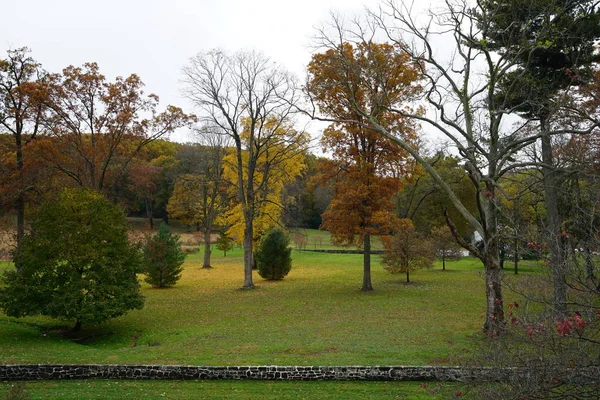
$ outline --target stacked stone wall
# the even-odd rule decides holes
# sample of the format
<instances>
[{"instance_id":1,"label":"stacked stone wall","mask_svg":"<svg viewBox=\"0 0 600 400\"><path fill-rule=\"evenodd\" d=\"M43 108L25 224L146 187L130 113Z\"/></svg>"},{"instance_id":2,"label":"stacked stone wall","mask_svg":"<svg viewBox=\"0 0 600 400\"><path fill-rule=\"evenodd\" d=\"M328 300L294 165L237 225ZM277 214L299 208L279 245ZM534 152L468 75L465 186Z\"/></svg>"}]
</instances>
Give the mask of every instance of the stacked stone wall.
<instances>
[{"instance_id":1,"label":"stacked stone wall","mask_svg":"<svg viewBox=\"0 0 600 400\"><path fill-rule=\"evenodd\" d=\"M294 380L298 381L313 380L357 380L380 381L485 381L506 379L510 371L486 368L479 368L419 366L183 366L161 365L44 365L0 365L0 380L53 380L76 379L121 379L144 380L212 380L216 379L229 380Z\"/></svg>"},{"instance_id":2,"label":"stacked stone wall","mask_svg":"<svg viewBox=\"0 0 600 400\"><path fill-rule=\"evenodd\" d=\"M88 364L84 365L62 364L14 364L12 365L0 365L0 381L49 380L94 379L166 380L270 380L293 381L357 380L370 381L432 381L469 382L512 381L516 378L527 379L531 371L514 368L461 367L455 366L187 366L165 365L106 365ZM596 367L553 371L551 375L567 382L581 382L585 384L597 384L600 380L600 368Z\"/></svg>"}]
</instances>

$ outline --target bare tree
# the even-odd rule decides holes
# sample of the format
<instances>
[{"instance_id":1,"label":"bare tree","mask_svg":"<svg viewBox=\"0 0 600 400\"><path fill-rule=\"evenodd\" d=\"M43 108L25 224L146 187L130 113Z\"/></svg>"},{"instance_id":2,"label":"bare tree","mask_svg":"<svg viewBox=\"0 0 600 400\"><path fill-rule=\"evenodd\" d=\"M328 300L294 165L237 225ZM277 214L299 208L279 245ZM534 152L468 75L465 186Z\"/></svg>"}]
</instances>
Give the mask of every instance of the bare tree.
<instances>
[{"instance_id":1,"label":"bare tree","mask_svg":"<svg viewBox=\"0 0 600 400\"><path fill-rule=\"evenodd\" d=\"M339 68L355 68L340 50L345 42L358 43L373 40L381 29L387 40L401 46L421 68L425 93L421 102L428 112L421 114L389 102L389 96L383 91L373 98L369 109L359 108L355 98L341 99L347 107L354 108L362 118L357 123L366 125L397 143L414 157L433 178L459 212L482 237L483 247L477 248L463 239L458 233L452 220L446 217L457 241L482 261L485 269L485 285L487 305L484 329L491 337L501 334L505 326L502 289L502 272L500 263L498 221L499 212L498 197L504 194L499 184L503 176L514 169L532 164L520 159L521 151L543 137L539 132L525 129L531 121L506 118L514 111L506 96L497 96L501 84L516 65L515 57L502 56L486 45L487 31L494 10L464 1L446 0L443 8L430 11L424 18L413 15L410 5L398 4L392 0L386 0L381 10L370 12L368 21L354 21L349 27L339 18L334 18L332 25L319 30L316 40L318 47L337 50L339 54ZM475 190L477 212L471 212L434 167L412 146L403 139L392 134L375 117L379 106L400 115L418 120L430 129L442 135L456 148ZM384 80L388 78L381 73L368 78ZM550 133L554 135L572 131L556 129ZM585 127L582 131L590 131L594 125ZM501 90L518 90L510 87ZM351 84L343 81L339 85ZM437 47L442 42L443 49ZM316 118L331 120L325 117Z\"/></svg>"},{"instance_id":2,"label":"bare tree","mask_svg":"<svg viewBox=\"0 0 600 400\"><path fill-rule=\"evenodd\" d=\"M286 157L286 152L304 133L289 129L289 123L297 96L293 82L289 75L265 56L257 52L238 52L230 55L218 49L195 55L183 69L184 94L203 112L203 122L231 138L234 146L237 176L237 194L242 210L245 225L243 242L244 250L244 289L251 289L255 287L252 280L253 257L254 221L258 208L257 198L269 184L269 166L259 172L259 158L270 148L278 142L277 150L281 157ZM261 172L261 179L258 183L256 178ZM282 129L287 131L282 135Z\"/></svg>"}]
</instances>

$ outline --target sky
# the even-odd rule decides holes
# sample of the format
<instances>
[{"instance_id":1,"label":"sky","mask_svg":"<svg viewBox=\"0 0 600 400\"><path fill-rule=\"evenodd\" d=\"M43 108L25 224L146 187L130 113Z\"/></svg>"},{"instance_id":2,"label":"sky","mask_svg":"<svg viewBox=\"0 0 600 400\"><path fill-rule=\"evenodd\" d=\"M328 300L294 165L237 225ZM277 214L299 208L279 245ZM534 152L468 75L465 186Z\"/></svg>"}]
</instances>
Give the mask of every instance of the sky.
<instances>
[{"instance_id":1,"label":"sky","mask_svg":"<svg viewBox=\"0 0 600 400\"><path fill-rule=\"evenodd\" d=\"M0 25L0 43L3 47L1 58L6 50L26 47L30 48L32 57L50 72L59 72L68 65L79 66L86 62L97 62L101 72L110 79L137 73L146 85L146 93L156 93L160 98L162 107L171 104L181 107L188 112L193 112L192 106L180 94L181 69L191 57L200 52L218 48L233 52L242 49L256 49L299 76L303 76L305 66L309 62L311 37L315 32L315 27L328 21L331 11L350 17L361 13L365 7L376 8L379 0L304 0L300 1L270 0L243 1L237 0L160 0L106 0L102 1L74 0L29 0L8 2L2 6L5 17ZM171 139L180 141L191 140L180 130Z\"/></svg>"}]
</instances>

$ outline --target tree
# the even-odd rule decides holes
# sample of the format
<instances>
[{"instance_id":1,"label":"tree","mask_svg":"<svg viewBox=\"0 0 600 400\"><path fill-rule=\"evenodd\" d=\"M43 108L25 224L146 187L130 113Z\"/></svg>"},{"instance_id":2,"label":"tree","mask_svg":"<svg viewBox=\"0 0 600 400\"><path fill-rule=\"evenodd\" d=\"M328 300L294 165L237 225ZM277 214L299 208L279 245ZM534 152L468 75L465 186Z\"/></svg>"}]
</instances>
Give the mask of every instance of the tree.
<instances>
[{"instance_id":1,"label":"tree","mask_svg":"<svg viewBox=\"0 0 600 400\"><path fill-rule=\"evenodd\" d=\"M508 175L502 185L502 191L507 195L498 201L501 212L499 221L501 225L500 234L503 247L512 253L514 273L518 274L519 259L523 254L527 243L542 241L541 236L546 215L546 209L544 205L543 186L543 179L541 174L537 169L522 170Z\"/></svg>"},{"instance_id":2,"label":"tree","mask_svg":"<svg viewBox=\"0 0 600 400\"><path fill-rule=\"evenodd\" d=\"M442 265L444 271L445 269L445 263L446 259L460 259L461 255L461 249L456 243L450 228L445 225L433 229L431 233L431 243L438 256L442 258Z\"/></svg>"},{"instance_id":3,"label":"tree","mask_svg":"<svg viewBox=\"0 0 600 400\"><path fill-rule=\"evenodd\" d=\"M552 124L556 125L556 116L570 87L584 83L590 79L592 63L597 62L596 43L600 35L600 13L596 1L578 0L567 2L555 0L537 1L494 0L485 3L484 10L490 17L486 31L487 46L498 51L501 56L514 62L517 67L502 77L496 90L496 104L501 104L512 113L517 113L529 120L538 122L541 151L540 169L543 175L544 189L554 282L555 311L559 316L567 313L567 289L566 278L568 262L559 207L558 190L560 183L560 175L557 171L552 142Z\"/></svg>"},{"instance_id":4,"label":"tree","mask_svg":"<svg viewBox=\"0 0 600 400\"><path fill-rule=\"evenodd\" d=\"M397 196L397 210L399 218L410 219L418 231L425 234L430 234L435 227L446 225L445 212L454 223L460 236L464 238L472 237L474 229L458 211L448 197L431 176L419 164L414 172L403 179L403 185ZM466 172L462 166L458 157L450 156L439 152L435 156L425 158L434 167L441 177L457 195L466 208L473 214L477 213L475 189Z\"/></svg>"},{"instance_id":5,"label":"tree","mask_svg":"<svg viewBox=\"0 0 600 400\"><path fill-rule=\"evenodd\" d=\"M175 157L177 144L164 139L158 139L144 146L131 162L127 170L122 171L120 179L112 186L112 190L109 196L128 210L130 216L142 212L147 219L149 228L153 231L155 213L163 217L165 213L166 202L163 198L163 190L168 190L167 178L177 161Z\"/></svg>"},{"instance_id":6,"label":"tree","mask_svg":"<svg viewBox=\"0 0 600 400\"><path fill-rule=\"evenodd\" d=\"M180 279L186 255L181 248L180 235L172 234L166 224L160 224L158 232L148 238L143 250L144 260L143 271L146 275L145 281L154 287L161 288L174 285Z\"/></svg>"},{"instance_id":7,"label":"tree","mask_svg":"<svg viewBox=\"0 0 600 400\"><path fill-rule=\"evenodd\" d=\"M0 180L0 184L7 188L3 192L10 195L4 202L15 206L17 214L17 254L25 232L25 222L26 192L31 189L31 183L24 177L25 159L24 149L29 142L35 139L40 129L40 118L43 111L39 101L42 91L38 82L45 74L39 63L29 56L29 48L21 48L14 50L9 50L7 59L0 59L0 127L10 133L14 139L14 146L11 150L14 154L15 166L2 175L10 181ZM17 264L17 269L22 268Z\"/></svg>"},{"instance_id":8,"label":"tree","mask_svg":"<svg viewBox=\"0 0 600 400\"><path fill-rule=\"evenodd\" d=\"M223 159L225 152L221 137L204 132L203 137L207 145L202 147L195 168L198 174L186 174L177 178L172 195L167 206L167 211L171 217L196 226L199 231L201 227L204 235L204 253L203 268L211 269L211 244L210 239L213 227L217 219L225 210L227 205L226 184L223 174L224 172Z\"/></svg>"},{"instance_id":9,"label":"tree","mask_svg":"<svg viewBox=\"0 0 600 400\"><path fill-rule=\"evenodd\" d=\"M39 314L75 321L74 330L79 330L84 323L99 323L124 314L129 310L142 308L144 300L140 292L136 274L141 266L138 249L129 243L127 233L127 221L121 208L112 204L99 193L86 189L64 189L56 200L51 199L41 206L29 232L23 239L21 251L16 254L16 260L22 268L21 272L7 271L3 277L3 286L0 290L0 305L7 315L17 317Z\"/></svg>"},{"instance_id":10,"label":"tree","mask_svg":"<svg viewBox=\"0 0 600 400\"><path fill-rule=\"evenodd\" d=\"M321 159L308 152L305 156L305 163L306 167L302 175L297 177L294 181L285 185L282 195L283 211L282 219L284 226L291 228L299 228L318 229L322 223L321 215L327 208L331 200L332 194L330 188L319 185L319 181L318 177L320 168Z\"/></svg>"},{"instance_id":11,"label":"tree","mask_svg":"<svg viewBox=\"0 0 600 400\"><path fill-rule=\"evenodd\" d=\"M291 269L292 265L290 241L288 235L280 228L273 228L264 235L259 244L256 254L256 258L259 275L265 279L274 280L281 280L288 274Z\"/></svg>"},{"instance_id":12,"label":"tree","mask_svg":"<svg viewBox=\"0 0 600 400\"><path fill-rule=\"evenodd\" d=\"M408 142L415 143L416 128L410 120L387 111L372 100L384 92L387 98L382 101L397 104L409 99L421 89L416 83L419 78L418 70L399 46L362 42L355 45L341 42L336 48L314 55L308 66L309 80L308 89L322 113L332 116L337 121L324 130L321 142L323 147L333 152L333 161L324 175L333 182L334 196L323 216L323 227L331 232L334 242L343 245L355 244L364 246L363 276L362 291L372 291L370 251L372 235L387 235L392 226L394 218L392 197L396 194L400 186L400 179L411 167L405 151L391 140L364 126L365 117L346 103L351 96L358 107L380 122L393 136L401 136ZM378 73L382 73L389 77L384 83L372 77ZM349 64L340 63L338 57L343 57ZM346 78L346 84L340 84Z\"/></svg>"},{"instance_id":13,"label":"tree","mask_svg":"<svg viewBox=\"0 0 600 400\"><path fill-rule=\"evenodd\" d=\"M216 243L216 248L224 253L224 257L226 257L227 252L232 250L233 248L233 240L223 233L220 233Z\"/></svg>"},{"instance_id":14,"label":"tree","mask_svg":"<svg viewBox=\"0 0 600 400\"><path fill-rule=\"evenodd\" d=\"M392 273L406 273L406 282L410 283L410 272L419 269L433 267L433 261L435 258L435 251L430 242L422 235L415 231L414 227L411 221L407 219L401 219L395 226L393 235L384 237L383 243L385 250L382 260L385 269Z\"/></svg>"},{"instance_id":15,"label":"tree","mask_svg":"<svg viewBox=\"0 0 600 400\"><path fill-rule=\"evenodd\" d=\"M253 242L255 246L264 233L272 227L280 225L284 208L282 194L286 185L292 182L301 174L305 167L304 161L305 147L307 140L306 136L297 136L292 126L288 124L282 125L273 120L271 124L265 124L264 131L275 128L277 131L269 134L270 138L268 142L264 143L254 163L254 170L253 223L254 233ZM227 234L239 243L244 239L245 222L242 203L235 194L239 192L237 185L238 169L233 149L229 150L224 159L224 178L231 188L232 200L229 209L225 214L224 221L228 227ZM244 180L247 181L248 162L249 152L242 153L243 172ZM293 143L287 143L287 138L290 134L295 137Z\"/></svg>"},{"instance_id":16,"label":"tree","mask_svg":"<svg viewBox=\"0 0 600 400\"><path fill-rule=\"evenodd\" d=\"M258 183L256 174L260 172L258 165L260 159L270 152L269 159L279 162L287 159L298 150L298 143L303 143L306 137L305 133L289 128L291 113L297 98L295 87L289 75L264 56L256 52L239 52L232 55L218 50L213 50L206 53L201 53L191 59L189 65L184 68L185 95L200 109L206 114L205 123L232 139L234 146L230 155L236 175L234 180L239 209L238 214L243 222L244 268L244 289L255 288L252 280L254 229L254 222L257 212L257 196L261 196L260 191L266 191L271 183L270 178L270 165L266 164Z\"/></svg>"},{"instance_id":17,"label":"tree","mask_svg":"<svg viewBox=\"0 0 600 400\"><path fill-rule=\"evenodd\" d=\"M487 46L488 33L494 12L484 7L484 3L471 4L465 1L446 0L442 8L431 11L425 24L406 6L391 0L387 0L378 12L370 12L367 25L358 20L352 29L345 28L339 19L333 21L333 35L323 29L319 33L318 44L331 49L337 48L341 42L350 41L360 43L371 38L381 29L390 42L397 44L407 52L415 64L421 67L425 95L421 100L428 113L415 113L399 105L388 103L384 93L373 100L383 108L404 117L416 119L445 137L458 153L475 191L476 213L471 212L456 193L422 154L409 143L395 136L352 97L342 101L364 118L362 124L391 139L411 155L429 173L458 211L482 238L483 247L479 250L462 238L448 216L447 221L457 241L482 261L485 270L486 312L484 331L491 336L497 336L505 330L502 287L502 271L500 266L497 198L502 194L499 185L504 176L512 170L530 164L518 161L523 150L533 145L542 136L525 130L528 121L518 120L508 124L505 117L513 111L497 94L503 81L518 64L515 57L503 57ZM338 61L350 68L355 68L343 54L339 54ZM388 74L381 73L374 76L383 82L390 78ZM438 52L435 44L444 42L446 51ZM349 85L350 81L344 78L340 84ZM554 130L552 134L559 134L565 130ZM519 87L510 87L513 92Z\"/></svg>"},{"instance_id":18,"label":"tree","mask_svg":"<svg viewBox=\"0 0 600 400\"><path fill-rule=\"evenodd\" d=\"M109 193L111 187L123 177L132 161L146 145L192 122L196 117L185 114L180 108L169 105L163 113L157 113L159 98L155 94L145 95L143 91L143 83L137 75L133 74L126 78L117 77L114 82L108 82L100 72L97 63L87 63L80 67L70 66L64 69L62 74L54 75L49 85L50 96L45 101L48 111L44 118L46 127L52 135L46 141L46 157L49 163L71 181L78 185Z\"/></svg>"}]
</instances>

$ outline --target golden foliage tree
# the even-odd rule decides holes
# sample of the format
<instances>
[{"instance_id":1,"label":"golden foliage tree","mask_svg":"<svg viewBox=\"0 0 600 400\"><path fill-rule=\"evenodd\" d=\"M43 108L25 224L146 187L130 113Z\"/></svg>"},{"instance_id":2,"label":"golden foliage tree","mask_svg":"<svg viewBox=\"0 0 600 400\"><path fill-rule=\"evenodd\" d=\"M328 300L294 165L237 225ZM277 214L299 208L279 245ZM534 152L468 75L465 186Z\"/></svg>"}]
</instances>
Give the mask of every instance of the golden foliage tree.
<instances>
[{"instance_id":1,"label":"golden foliage tree","mask_svg":"<svg viewBox=\"0 0 600 400\"><path fill-rule=\"evenodd\" d=\"M244 256L244 289L254 289L252 274L253 261L254 221L257 216L259 204L267 202L266 192L272 189L271 171L273 167L270 162L265 162L262 172L259 162L260 158L288 160L296 147L301 147L305 134L289 128L289 121L298 99L297 88L289 74L258 52L240 52L229 54L219 50L213 50L193 57L188 66L184 67L185 94L206 116L203 121L221 132L233 141L232 153L233 165L236 170L235 179L230 180L238 190L236 194L244 224L243 238ZM268 153L274 153L279 156L274 158Z\"/></svg>"},{"instance_id":2,"label":"golden foliage tree","mask_svg":"<svg viewBox=\"0 0 600 400\"><path fill-rule=\"evenodd\" d=\"M254 245L268 229L281 224L281 218L283 210L282 201L282 193L285 185L291 182L302 173L305 167L305 151L309 139L306 133L297 132L289 123L282 123L274 118L265 123L263 128L266 140L262 143L255 142L255 160L250 164L250 151L242 152L242 170L243 182L248 182L250 173L253 177L252 183L255 190L252 199L248 198L243 203L237 196L233 196L233 201L230 208L224 215L224 222L229 228L226 233L238 243L242 243L244 238L245 224L245 208L250 208L252 212L254 230L253 239ZM230 185L231 191L234 195L240 192L238 181L239 168L236 159L237 155L235 149L230 149L224 157L224 178ZM248 146L250 120L245 120L242 138Z\"/></svg>"},{"instance_id":3,"label":"golden foliage tree","mask_svg":"<svg viewBox=\"0 0 600 400\"><path fill-rule=\"evenodd\" d=\"M387 111L373 100L385 94L387 104L401 104L420 90L418 84L419 72L399 46L364 42L355 46L349 43L341 43L338 47L313 56L308 68L310 79L308 89L322 112L337 120L324 131L321 142L322 146L332 152L333 160L323 172L325 178L333 183L334 196L328 209L323 215L323 227L330 231L335 243L347 245L354 244L364 246L363 280L362 291L372 290L370 267L371 235L387 235L394 224L394 205L392 199L399 189L401 182L400 178L413 168L413 163L408 160L408 153L391 140L366 127L367 116L355 110L362 109L395 134L416 145L416 126L411 120ZM373 77L382 70L390 78L384 83ZM349 101L360 103L359 109L350 105Z\"/></svg>"},{"instance_id":4,"label":"golden foliage tree","mask_svg":"<svg viewBox=\"0 0 600 400\"><path fill-rule=\"evenodd\" d=\"M226 210L228 197L227 190L227 183L224 179L224 164L223 160L226 150L223 137L203 128L200 132L203 136L203 146L197 147L199 156L195 163L196 174L185 174L177 178L173 192L167 204L167 212L171 217L196 226L197 230L202 229L204 238L204 255L203 268L211 268L211 235L213 227L222 213Z\"/></svg>"}]
</instances>

